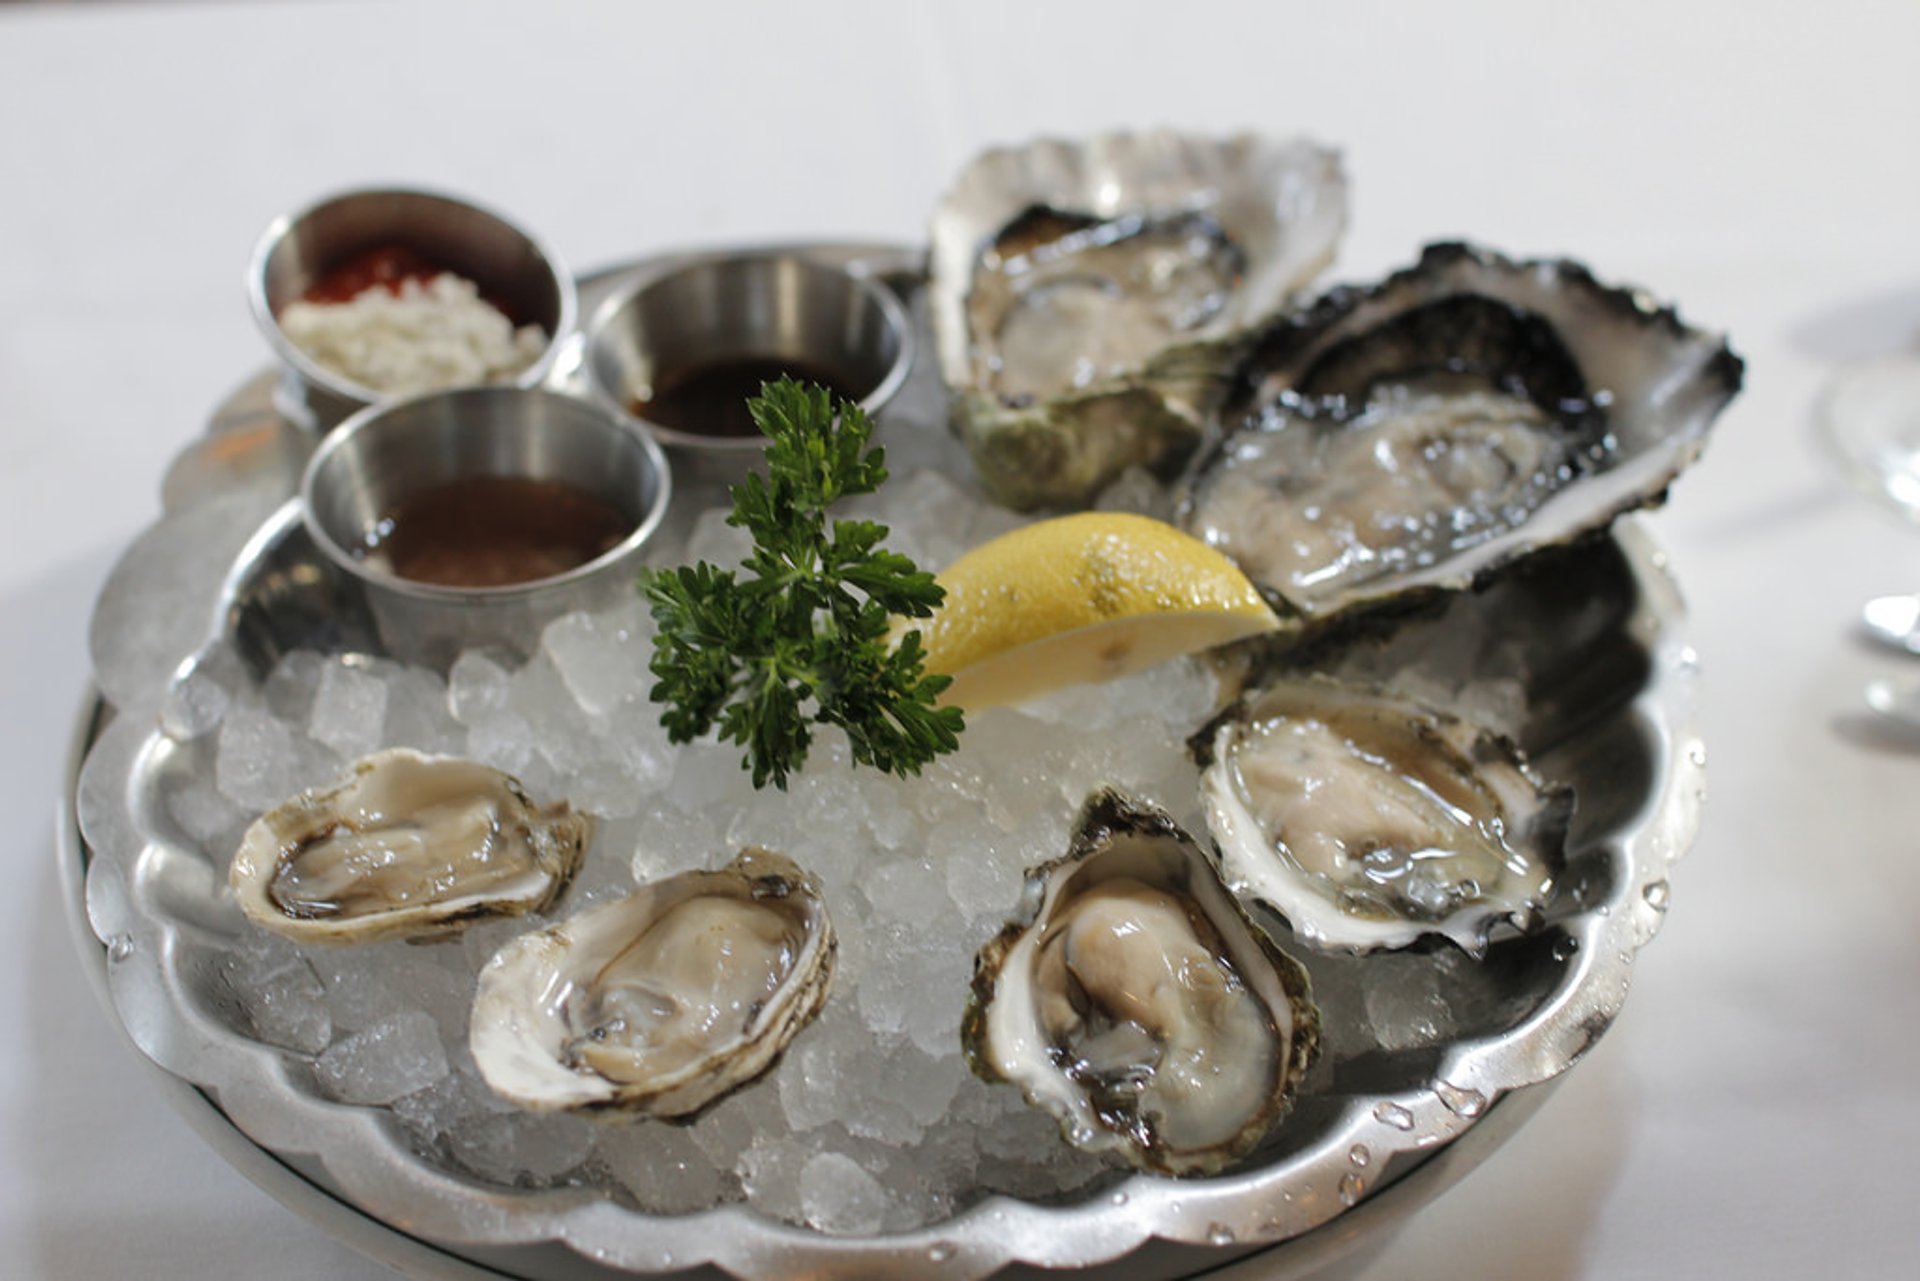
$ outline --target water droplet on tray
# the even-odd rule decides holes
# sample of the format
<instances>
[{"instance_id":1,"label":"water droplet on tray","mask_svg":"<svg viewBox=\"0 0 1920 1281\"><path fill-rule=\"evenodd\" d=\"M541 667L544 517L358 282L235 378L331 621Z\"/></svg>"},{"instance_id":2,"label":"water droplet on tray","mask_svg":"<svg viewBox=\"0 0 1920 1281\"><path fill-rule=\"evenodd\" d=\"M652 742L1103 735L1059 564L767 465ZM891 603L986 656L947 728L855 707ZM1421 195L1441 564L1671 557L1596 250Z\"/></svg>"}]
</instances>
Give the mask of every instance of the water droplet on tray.
<instances>
[{"instance_id":1,"label":"water droplet on tray","mask_svg":"<svg viewBox=\"0 0 1920 1281\"><path fill-rule=\"evenodd\" d=\"M927 1258L933 1263L943 1263L954 1258L958 1248L951 1243L942 1241L930 1245L926 1252Z\"/></svg>"},{"instance_id":2,"label":"water droplet on tray","mask_svg":"<svg viewBox=\"0 0 1920 1281\"><path fill-rule=\"evenodd\" d=\"M1373 1113L1376 1120L1397 1130L1410 1131L1414 1128L1415 1119L1411 1111L1398 1103L1387 1101L1377 1105Z\"/></svg>"},{"instance_id":3,"label":"water droplet on tray","mask_svg":"<svg viewBox=\"0 0 1920 1281\"><path fill-rule=\"evenodd\" d=\"M1664 912L1669 908L1670 888L1666 880L1652 882L1645 886L1642 892L1645 900L1655 911Z\"/></svg>"},{"instance_id":4,"label":"water droplet on tray","mask_svg":"<svg viewBox=\"0 0 1920 1281\"><path fill-rule=\"evenodd\" d=\"M1226 1225L1219 1223L1213 1223L1208 1228L1207 1239L1210 1244L1217 1247L1223 1247L1233 1244L1236 1238L1232 1229Z\"/></svg>"},{"instance_id":5,"label":"water droplet on tray","mask_svg":"<svg viewBox=\"0 0 1920 1281\"><path fill-rule=\"evenodd\" d=\"M1441 1081L1436 1084L1434 1092L1448 1110L1463 1118L1474 1119L1483 1113L1487 1102L1485 1096L1475 1089L1457 1086L1449 1082Z\"/></svg>"},{"instance_id":6,"label":"water droplet on tray","mask_svg":"<svg viewBox=\"0 0 1920 1281\"><path fill-rule=\"evenodd\" d=\"M1341 1179L1338 1190L1341 1202L1347 1206L1352 1206L1358 1202L1364 1193L1366 1185L1364 1179L1357 1174L1349 1173Z\"/></svg>"},{"instance_id":7,"label":"water droplet on tray","mask_svg":"<svg viewBox=\"0 0 1920 1281\"><path fill-rule=\"evenodd\" d=\"M1363 1144L1356 1144L1350 1149L1349 1156L1350 1163L1357 1168L1363 1168L1369 1164L1371 1159L1371 1151Z\"/></svg>"}]
</instances>

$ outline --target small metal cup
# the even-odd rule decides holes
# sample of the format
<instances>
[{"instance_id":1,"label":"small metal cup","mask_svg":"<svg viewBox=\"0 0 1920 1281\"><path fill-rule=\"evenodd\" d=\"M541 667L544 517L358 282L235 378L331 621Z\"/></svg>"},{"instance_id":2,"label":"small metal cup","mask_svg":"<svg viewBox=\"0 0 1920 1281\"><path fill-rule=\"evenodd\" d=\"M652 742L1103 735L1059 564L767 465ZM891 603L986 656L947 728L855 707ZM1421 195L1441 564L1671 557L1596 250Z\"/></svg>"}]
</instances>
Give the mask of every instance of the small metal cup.
<instances>
[{"instance_id":1,"label":"small metal cup","mask_svg":"<svg viewBox=\"0 0 1920 1281\"><path fill-rule=\"evenodd\" d=\"M535 653L545 623L572 610L599 608L633 589L643 550L667 509L671 487L669 468L659 446L647 435L586 400L543 389L477 387L429 393L364 410L322 441L306 468L301 489L302 517L315 544L327 558L362 584L381 644L395 658L443 669L465 648L493 646L522 657ZM567 572L504 587L456 587L409 580L355 554L379 522L407 497L471 476L505 476L565 482L614 507L631 525L631 531L609 551Z\"/></svg>"},{"instance_id":2,"label":"small metal cup","mask_svg":"<svg viewBox=\"0 0 1920 1281\"><path fill-rule=\"evenodd\" d=\"M551 249L497 213L456 197L419 190L365 188L334 195L271 223L256 246L248 267L247 286L251 311L286 372L282 410L324 433L353 413L391 397L320 366L290 340L279 324L278 313L329 271L367 250L396 245L412 249L431 263L474 282L484 296L500 304L516 324L539 324L550 337L539 359L513 382L526 388L543 382L575 325L577 300L574 282Z\"/></svg>"},{"instance_id":3,"label":"small metal cup","mask_svg":"<svg viewBox=\"0 0 1920 1281\"><path fill-rule=\"evenodd\" d=\"M912 328L904 307L890 289L858 272L789 252L765 251L702 258L660 273L644 276L606 300L587 325L583 364L593 395L647 427L668 449L683 480L724 482L736 479L760 459L765 442L762 436L712 434L662 423L635 413L636 401L646 401L687 374L744 359L786 364L832 377L868 414L876 414L904 384L915 356Z\"/></svg>"}]
</instances>

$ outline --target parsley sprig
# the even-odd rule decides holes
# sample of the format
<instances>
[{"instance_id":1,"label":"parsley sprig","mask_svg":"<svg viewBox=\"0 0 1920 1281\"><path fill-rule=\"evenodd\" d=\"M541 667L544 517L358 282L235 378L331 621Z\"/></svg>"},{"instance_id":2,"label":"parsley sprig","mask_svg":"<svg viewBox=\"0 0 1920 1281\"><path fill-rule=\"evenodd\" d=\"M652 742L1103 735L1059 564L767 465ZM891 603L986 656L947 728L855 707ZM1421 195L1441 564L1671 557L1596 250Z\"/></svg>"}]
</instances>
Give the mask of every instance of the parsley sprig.
<instances>
[{"instance_id":1,"label":"parsley sprig","mask_svg":"<svg viewBox=\"0 0 1920 1281\"><path fill-rule=\"evenodd\" d=\"M873 492L887 478L883 448L866 448L873 428L866 414L849 401L835 405L827 390L781 378L748 404L754 420L767 439L765 477L752 473L730 490L734 506L727 522L750 532L755 546L737 573L704 563L642 574L641 586L658 624L651 699L667 705L661 720L673 742L688 742L717 726L720 738L743 746L756 789L770 781L783 790L811 747L814 723L838 725L847 733L855 760L904 777L955 746L964 721L959 708L933 706L952 678L925 672L919 633L911 630L891 649L888 642L891 617L928 618L945 596L931 575L880 544L888 528L870 520L827 520L827 511L842 498Z\"/></svg>"}]
</instances>

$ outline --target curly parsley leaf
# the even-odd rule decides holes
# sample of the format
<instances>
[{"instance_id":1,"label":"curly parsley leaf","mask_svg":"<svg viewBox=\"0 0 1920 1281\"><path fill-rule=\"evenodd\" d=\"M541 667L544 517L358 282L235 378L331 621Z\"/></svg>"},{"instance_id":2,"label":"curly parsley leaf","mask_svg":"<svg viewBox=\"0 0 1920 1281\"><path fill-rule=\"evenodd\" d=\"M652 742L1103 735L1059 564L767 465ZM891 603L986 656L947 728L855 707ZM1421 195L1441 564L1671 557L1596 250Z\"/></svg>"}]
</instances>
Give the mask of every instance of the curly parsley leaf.
<instances>
[{"instance_id":1,"label":"curly parsley leaf","mask_svg":"<svg viewBox=\"0 0 1920 1281\"><path fill-rule=\"evenodd\" d=\"M841 726L857 761L900 776L913 775L939 754L954 750L965 722L959 708L935 706L950 677L926 672L918 631L888 647L891 617L928 618L945 596L931 574L881 546L887 527L865 520L828 520L826 511L843 498L873 492L887 479L883 448L867 448L873 424L855 404L835 401L826 390L781 378L748 404L754 420L766 438L766 475L750 474L730 491L734 506L728 520L753 535L754 547L737 572L705 564L644 573L640 582L658 626L651 699L666 706L661 719L673 742L687 742L715 728L722 739L742 746L756 789L770 781L782 790L811 747L814 723Z\"/></svg>"}]
</instances>

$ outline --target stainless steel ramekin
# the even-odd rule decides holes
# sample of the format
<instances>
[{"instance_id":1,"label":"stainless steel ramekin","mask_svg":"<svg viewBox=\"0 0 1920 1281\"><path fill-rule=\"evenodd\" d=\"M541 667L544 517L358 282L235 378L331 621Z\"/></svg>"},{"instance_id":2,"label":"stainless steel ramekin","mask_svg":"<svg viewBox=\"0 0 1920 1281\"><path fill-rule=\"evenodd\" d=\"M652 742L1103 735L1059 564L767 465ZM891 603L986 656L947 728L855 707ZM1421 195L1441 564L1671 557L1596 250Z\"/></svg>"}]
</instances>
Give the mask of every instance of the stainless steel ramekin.
<instances>
[{"instance_id":1,"label":"stainless steel ramekin","mask_svg":"<svg viewBox=\"0 0 1920 1281\"><path fill-rule=\"evenodd\" d=\"M526 388L543 382L575 326L577 303L574 281L551 249L503 216L468 200L420 189L370 188L337 193L270 223L248 262L247 287L251 311L286 372L282 411L325 432L353 413L390 397L318 364L289 338L278 321L281 310L334 268L367 251L394 245L410 249L436 266L472 281L517 324L538 324L549 336L540 357L513 382Z\"/></svg>"},{"instance_id":2,"label":"stainless steel ramekin","mask_svg":"<svg viewBox=\"0 0 1920 1281\"><path fill-rule=\"evenodd\" d=\"M829 374L868 414L876 414L906 382L914 357L913 329L904 307L890 289L857 271L794 253L772 249L701 258L640 278L604 302L586 326L583 364L591 393L616 411L644 424L660 439L685 477L723 482L738 478L760 457L765 441L760 435L722 435L674 426L636 413L636 405L690 373L744 358Z\"/></svg>"},{"instance_id":3,"label":"stainless steel ramekin","mask_svg":"<svg viewBox=\"0 0 1920 1281\"><path fill-rule=\"evenodd\" d=\"M642 552L666 511L671 489L668 464L651 436L584 399L538 388L474 387L425 394L369 408L347 420L321 443L305 469L301 490L302 518L324 556L362 584L381 642L393 657L437 667L448 666L464 647L495 646L524 657L536 650L543 625L564 613L608 604L619 591L632 591ZM471 476L502 476L565 482L612 506L632 527L623 539L604 553L566 572L508 586L456 587L406 579L357 553L372 529L408 496Z\"/></svg>"}]
</instances>

